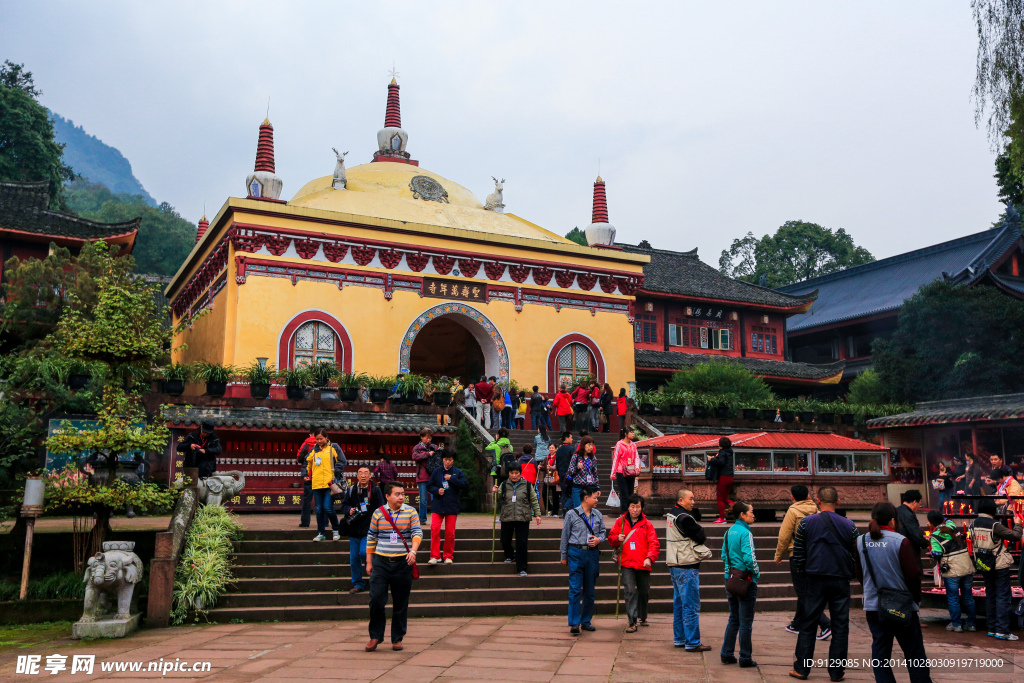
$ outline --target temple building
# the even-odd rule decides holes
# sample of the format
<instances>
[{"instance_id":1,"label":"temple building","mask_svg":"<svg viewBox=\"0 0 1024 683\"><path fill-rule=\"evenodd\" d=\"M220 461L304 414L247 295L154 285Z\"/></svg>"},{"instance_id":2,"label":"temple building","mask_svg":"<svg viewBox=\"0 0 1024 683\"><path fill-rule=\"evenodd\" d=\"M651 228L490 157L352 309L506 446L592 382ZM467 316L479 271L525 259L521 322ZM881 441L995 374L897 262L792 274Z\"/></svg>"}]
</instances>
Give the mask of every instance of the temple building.
<instances>
[{"instance_id":1,"label":"temple building","mask_svg":"<svg viewBox=\"0 0 1024 683\"><path fill-rule=\"evenodd\" d=\"M167 288L175 321L190 318L201 309L210 309L175 341L188 347L176 353L175 361L205 360L244 366L262 357L282 370L321 360L334 360L345 370L381 375L410 372L475 380L485 374L554 392L559 383L590 375L617 388L634 382L633 303L650 256L613 247L614 231L600 210L605 200L603 180L595 183L593 246L581 246L507 211L503 179L483 203L462 185L423 168L410 152L409 135L402 126L398 84L391 80L383 128L377 134L377 147L369 163L346 168L346 152L334 151L333 173L308 181L287 201L281 199L283 179L276 175L272 123L260 125L255 167L245 181L246 197L228 199L209 223L201 222L196 245Z\"/></svg>"},{"instance_id":2,"label":"temple building","mask_svg":"<svg viewBox=\"0 0 1024 683\"><path fill-rule=\"evenodd\" d=\"M786 319L806 312L816 300L817 292L809 291L794 296L728 277L699 260L696 250L680 252L652 248L645 240L638 245L620 245L624 251L649 257L651 261L644 267L645 279L636 294L634 331L635 361L638 385L644 390L664 383L673 372L718 358L732 359L768 382L775 391L784 394L808 393L809 388L838 383L843 373L843 361L815 364L791 362L787 359Z\"/></svg>"},{"instance_id":3,"label":"temple building","mask_svg":"<svg viewBox=\"0 0 1024 683\"><path fill-rule=\"evenodd\" d=\"M0 282L5 281L4 262L15 256L22 260L32 258L45 259L49 253L50 243L67 248L75 256L86 242L101 240L107 243L120 255L132 252L138 232L140 219L119 223L100 223L49 209L49 181L29 182L0 181Z\"/></svg>"},{"instance_id":4,"label":"temple building","mask_svg":"<svg viewBox=\"0 0 1024 683\"><path fill-rule=\"evenodd\" d=\"M940 279L966 286L992 286L1008 296L1024 299L1024 280L1021 270L1024 259L1024 238L1021 233L1019 216L1015 212L995 228L779 288L779 295L802 297L816 292L817 298L809 307L786 321L792 360L810 363L846 362L841 385L846 385L871 366L871 349L874 339L889 337L895 330L903 303L923 286Z\"/></svg>"}]
</instances>

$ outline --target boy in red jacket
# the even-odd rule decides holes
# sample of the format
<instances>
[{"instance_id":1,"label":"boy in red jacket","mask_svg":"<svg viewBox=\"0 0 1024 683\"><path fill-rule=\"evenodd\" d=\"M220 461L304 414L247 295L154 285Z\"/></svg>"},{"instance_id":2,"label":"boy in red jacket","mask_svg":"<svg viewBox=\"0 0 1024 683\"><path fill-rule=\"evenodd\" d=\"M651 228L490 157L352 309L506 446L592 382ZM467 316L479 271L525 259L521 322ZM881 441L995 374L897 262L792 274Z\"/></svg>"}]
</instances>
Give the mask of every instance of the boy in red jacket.
<instances>
[{"instance_id":1,"label":"boy in red jacket","mask_svg":"<svg viewBox=\"0 0 1024 683\"><path fill-rule=\"evenodd\" d=\"M616 521L608 537L609 544L614 548L622 547L619 553L625 590L626 608L629 624L625 630L626 634L636 632L638 619L641 625L647 626L650 574L660 552L660 545L655 528L643 514L645 502L641 496L634 494L629 497L629 506L627 512Z\"/></svg>"}]
</instances>

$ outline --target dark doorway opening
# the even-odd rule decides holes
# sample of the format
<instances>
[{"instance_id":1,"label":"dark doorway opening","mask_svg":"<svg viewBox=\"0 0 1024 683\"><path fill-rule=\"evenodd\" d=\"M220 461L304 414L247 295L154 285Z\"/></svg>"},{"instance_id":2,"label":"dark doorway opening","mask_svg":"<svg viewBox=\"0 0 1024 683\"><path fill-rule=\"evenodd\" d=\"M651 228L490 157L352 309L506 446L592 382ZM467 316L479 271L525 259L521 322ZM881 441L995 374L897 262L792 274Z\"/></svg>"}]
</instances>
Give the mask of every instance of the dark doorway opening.
<instances>
[{"instance_id":1,"label":"dark doorway opening","mask_svg":"<svg viewBox=\"0 0 1024 683\"><path fill-rule=\"evenodd\" d=\"M410 353L410 372L436 378L444 375L451 378L459 378L463 383L470 382L474 383L485 373L485 359L480 345L468 329L451 318L443 316L435 319L426 324L415 337Z\"/></svg>"}]
</instances>

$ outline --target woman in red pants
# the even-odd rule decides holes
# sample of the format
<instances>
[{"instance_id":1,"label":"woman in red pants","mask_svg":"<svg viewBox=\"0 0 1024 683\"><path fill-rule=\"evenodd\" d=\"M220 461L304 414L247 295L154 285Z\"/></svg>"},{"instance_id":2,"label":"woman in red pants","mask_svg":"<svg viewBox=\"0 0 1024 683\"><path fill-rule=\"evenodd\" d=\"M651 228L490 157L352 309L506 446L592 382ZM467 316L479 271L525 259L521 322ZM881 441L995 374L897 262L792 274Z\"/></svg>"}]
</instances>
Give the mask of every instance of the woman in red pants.
<instances>
[{"instance_id":1,"label":"woman in red pants","mask_svg":"<svg viewBox=\"0 0 1024 683\"><path fill-rule=\"evenodd\" d=\"M719 441L720 451L708 461L708 467L713 469L715 474L717 503L718 507L718 518L712 523L719 524L726 523L725 514L727 509L732 508L733 502L729 497L734 481L734 453L731 447L731 442L729 438L723 436Z\"/></svg>"}]
</instances>

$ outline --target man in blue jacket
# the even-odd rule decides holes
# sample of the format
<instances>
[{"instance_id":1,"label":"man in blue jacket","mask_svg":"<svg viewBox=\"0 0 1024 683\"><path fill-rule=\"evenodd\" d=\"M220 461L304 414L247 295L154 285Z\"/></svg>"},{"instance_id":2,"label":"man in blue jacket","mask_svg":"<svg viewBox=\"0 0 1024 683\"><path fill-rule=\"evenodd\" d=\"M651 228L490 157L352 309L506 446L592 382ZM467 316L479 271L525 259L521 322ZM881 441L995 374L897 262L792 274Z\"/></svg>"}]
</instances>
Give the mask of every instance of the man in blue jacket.
<instances>
[{"instance_id":1,"label":"man in blue jacket","mask_svg":"<svg viewBox=\"0 0 1024 683\"><path fill-rule=\"evenodd\" d=\"M432 494L431 511L431 556L428 564L433 565L442 561L440 542L441 525L444 521L445 539L443 558L444 564L453 564L453 558L456 520L460 506L460 494L470 486L464 472L454 466L455 452L447 449L442 452L442 466L434 469L426 489Z\"/></svg>"},{"instance_id":2,"label":"man in blue jacket","mask_svg":"<svg viewBox=\"0 0 1024 683\"><path fill-rule=\"evenodd\" d=\"M802 615L802 623L793 625L800 631L795 650L795 662L790 677L806 680L810 672L809 662L813 659L817 628L819 617L827 605L830 611L832 632L828 658L831 681L843 680L844 671L843 661L847 658L848 650L850 595L850 583L855 576L855 543L858 533L854 523L835 512L839 492L833 487L823 487L818 490L817 503L821 512L804 517L800 522L794 536L794 546L791 561L795 571L805 576L805 610Z\"/></svg>"}]
</instances>

